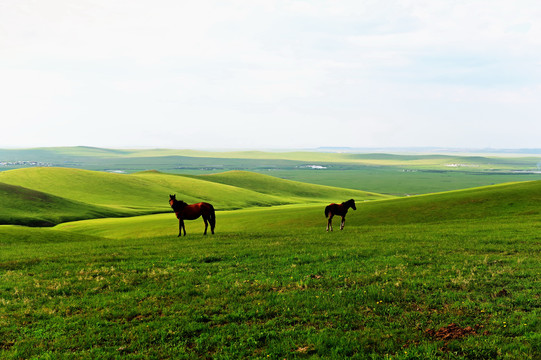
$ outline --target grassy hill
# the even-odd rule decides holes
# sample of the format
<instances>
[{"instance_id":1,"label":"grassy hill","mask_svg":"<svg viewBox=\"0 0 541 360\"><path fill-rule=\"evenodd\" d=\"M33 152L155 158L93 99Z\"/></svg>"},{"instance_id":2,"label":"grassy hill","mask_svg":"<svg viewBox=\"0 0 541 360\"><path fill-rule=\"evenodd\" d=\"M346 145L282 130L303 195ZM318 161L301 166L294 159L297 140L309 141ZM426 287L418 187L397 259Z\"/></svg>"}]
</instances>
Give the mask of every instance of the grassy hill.
<instances>
[{"instance_id":1,"label":"grassy hill","mask_svg":"<svg viewBox=\"0 0 541 360\"><path fill-rule=\"evenodd\" d=\"M176 193L178 198L190 203L205 201L213 203L218 210L226 210L294 204L337 202L353 198L361 205L355 214L348 217L348 223L357 224L397 224L446 221L452 219L484 218L511 214L519 216L535 215L539 213L538 205L541 200L541 181L514 183L397 199L373 193L298 182L250 172L234 171L210 175L192 176L165 174L153 171L126 175L65 168L27 168L0 172L0 181L3 185L0 197L5 205L0 214L0 221L7 224L45 224L49 225L71 220L149 214L171 211L168 202L168 194ZM387 201L363 202L367 200L383 200Z\"/></svg>"},{"instance_id":2,"label":"grassy hill","mask_svg":"<svg viewBox=\"0 0 541 360\"><path fill-rule=\"evenodd\" d=\"M92 218L115 217L131 215L134 214L109 208L86 204L81 202L73 201L60 197L42 192L25 188L24 187L0 183L0 197L1 201L0 212L0 225L5 224L10 224L32 226L50 226L62 222Z\"/></svg>"},{"instance_id":3,"label":"grassy hill","mask_svg":"<svg viewBox=\"0 0 541 360\"><path fill-rule=\"evenodd\" d=\"M528 182L511 183L426 195L422 195L371 203L365 203L358 207L358 215L355 220L362 224L403 224L437 222L456 220L475 220L502 217L523 217L539 215L541 212L539 206L541 202L541 181L530 181Z\"/></svg>"},{"instance_id":4,"label":"grassy hill","mask_svg":"<svg viewBox=\"0 0 541 360\"><path fill-rule=\"evenodd\" d=\"M10 171L0 172L0 182L23 186L27 188L58 196L75 201L119 209L139 211L144 210L154 212L167 209L167 200L163 200L166 197L162 195L162 205L160 208L156 194L162 189L147 181L143 181L138 178L109 173L67 168L26 168Z\"/></svg>"},{"instance_id":5,"label":"grassy hill","mask_svg":"<svg viewBox=\"0 0 541 360\"><path fill-rule=\"evenodd\" d=\"M230 171L221 173L209 175L194 176L194 178L224 184L255 191L259 193L288 198L309 200L327 200L337 202L342 198L346 200L350 198L355 198L361 200L374 200L378 199L391 198L390 196L356 190L342 189L338 192L338 188L329 186L323 186L282 179L271 176L250 172L241 171Z\"/></svg>"},{"instance_id":6,"label":"grassy hill","mask_svg":"<svg viewBox=\"0 0 541 360\"><path fill-rule=\"evenodd\" d=\"M490 225L500 221L534 221L540 217L539 203L541 202L541 181L536 182L514 183L435 194L377 201L357 202L357 211L351 210L347 214L346 229L356 226L393 225L415 225L433 223L450 223L460 221L480 221ZM322 232L325 227L324 204L302 204L219 212L217 216L217 232L226 232L287 231L291 229L309 229L320 228ZM103 219L61 224L57 228L86 234L116 238L140 238L158 236L177 236L177 220L171 213L126 219ZM186 223L187 231L192 234L203 233L203 221L197 220ZM336 230L340 219L335 218L334 223Z\"/></svg>"},{"instance_id":7,"label":"grassy hill","mask_svg":"<svg viewBox=\"0 0 541 360\"><path fill-rule=\"evenodd\" d=\"M195 177L148 172L127 175L66 168L27 168L0 172L0 181L8 186L20 186L43 197L48 196L49 200L40 207L30 200L30 196L11 196L9 191L3 191L2 200L15 205L6 209L3 222L15 224L22 223L28 224L32 217L42 220L43 215L47 217L47 222L59 223L64 219L71 220L89 218L114 217L169 212L168 195L175 193L178 198L190 203L204 201L211 202L218 210L305 203L343 201L353 197L358 200L387 198L386 196L355 190L308 184L285 180L263 175L247 173L232 173L214 177Z\"/></svg>"}]
</instances>

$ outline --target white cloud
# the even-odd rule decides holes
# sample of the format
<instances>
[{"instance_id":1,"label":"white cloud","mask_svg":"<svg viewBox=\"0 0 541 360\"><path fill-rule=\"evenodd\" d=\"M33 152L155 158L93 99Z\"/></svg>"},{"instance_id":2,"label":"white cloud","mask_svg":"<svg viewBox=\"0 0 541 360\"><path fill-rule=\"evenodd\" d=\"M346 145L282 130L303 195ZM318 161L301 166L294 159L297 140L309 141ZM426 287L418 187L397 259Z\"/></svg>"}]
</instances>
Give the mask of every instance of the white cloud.
<instances>
[{"instance_id":1,"label":"white cloud","mask_svg":"<svg viewBox=\"0 0 541 360\"><path fill-rule=\"evenodd\" d=\"M45 2L26 0L8 0L0 3L0 94L7 104L0 109L0 117L12 120L12 136L0 142L7 145L32 144L55 145L86 141L88 145L117 146L129 145L171 146L170 133L185 134L185 147L195 146L190 138L210 137L217 147L264 144L268 147L334 145L328 132L355 147L361 133L362 142L375 146L404 145L440 145L483 146L485 134L493 147L494 134L503 128L525 146L538 146L531 132L510 131L506 125L512 122L539 132L539 114L541 46L541 4L534 0L409 1L228 1L116 0L52 0ZM458 128L479 123L468 132ZM433 127L449 129L432 135ZM29 137L28 130L36 132L36 139ZM77 131L83 123L86 135ZM501 147L511 142L502 138Z\"/></svg>"}]
</instances>

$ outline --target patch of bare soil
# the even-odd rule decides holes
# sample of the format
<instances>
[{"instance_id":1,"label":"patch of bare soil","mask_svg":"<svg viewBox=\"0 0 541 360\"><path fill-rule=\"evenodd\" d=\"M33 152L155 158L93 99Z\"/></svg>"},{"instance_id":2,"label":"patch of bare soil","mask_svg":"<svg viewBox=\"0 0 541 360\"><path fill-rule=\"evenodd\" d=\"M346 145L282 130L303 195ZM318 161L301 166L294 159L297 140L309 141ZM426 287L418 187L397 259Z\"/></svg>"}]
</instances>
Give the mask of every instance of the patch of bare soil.
<instances>
[{"instance_id":1,"label":"patch of bare soil","mask_svg":"<svg viewBox=\"0 0 541 360\"><path fill-rule=\"evenodd\" d=\"M425 334L430 337L440 340L446 341L454 339L460 339L472 335L476 335L479 330L484 326L480 325L475 325L474 327L468 326L464 328L460 327L458 324L452 323L447 326L441 328L437 330L431 329L426 329Z\"/></svg>"},{"instance_id":2,"label":"patch of bare soil","mask_svg":"<svg viewBox=\"0 0 541 360\"><path fill-rule=\"evenodd\" d=\"M300 347L293 351L297 352L295 353L306 354L311 354L315 353L315 347L312 345L307 345L309 346Z\"/></svg>"}]
</instances>

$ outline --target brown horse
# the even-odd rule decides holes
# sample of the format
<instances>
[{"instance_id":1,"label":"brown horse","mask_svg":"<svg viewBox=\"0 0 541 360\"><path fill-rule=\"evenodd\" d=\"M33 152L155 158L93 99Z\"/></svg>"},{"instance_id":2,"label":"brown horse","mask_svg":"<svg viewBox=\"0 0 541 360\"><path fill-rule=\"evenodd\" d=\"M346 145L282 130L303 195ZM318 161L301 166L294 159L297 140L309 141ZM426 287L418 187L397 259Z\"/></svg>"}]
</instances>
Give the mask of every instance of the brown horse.
<instances>
[{"instance_id":1,"label":"brown horse","mask_svg":"<svg viewBox=\"0 0 541 360\"><path fill-rule=\"evenodd\" d=\"M356 210L355 201L352 199L348 200L348 201L338 204L333 203L325 207L325 215L328 219L326 231L333 231L332 224L332 219L334 215L341 216L342 220L341 221L340 230L343 230L345 223L345 217L349 208Z\"/></svg>"},{"instance_id":2,"label":"brown horse","mask_svg":"<svg viewBox=\"0 0 541 360\"><path fill-rule=\"evenodd\" d=\"M210 223L212 235L214 233L215 223L216 221L214 208L211 204L203 202L189 205L183 201L176 200L176 195L170 195L169 203L176 215L179 221L179 235L180 237L183 229L185 237L186 233L184 222L184 220L194 220L202 216L204 221L205 227L204 234L207 234L208 223Z\"/></svg>"}]
</instances>

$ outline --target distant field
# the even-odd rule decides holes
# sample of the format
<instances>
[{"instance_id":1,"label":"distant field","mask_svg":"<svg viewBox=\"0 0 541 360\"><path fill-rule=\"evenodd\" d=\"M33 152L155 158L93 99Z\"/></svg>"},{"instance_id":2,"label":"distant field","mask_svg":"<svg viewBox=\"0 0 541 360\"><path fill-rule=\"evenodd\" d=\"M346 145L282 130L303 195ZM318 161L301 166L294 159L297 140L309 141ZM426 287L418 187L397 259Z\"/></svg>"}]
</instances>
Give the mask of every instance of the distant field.
<instances>
[{"instance_id":1,"label":"distant field","mask_svg":"<svg viewBox=\"0 0 541 360\"><path fill-rule=\"evenodd\" d=\"M83 147L65 148L44 148L9 150L0 148L0 162L14 162L19 161L48 163L53 166L68 166L97 169L104 166L113 169L115 164L130 171L149 170L148 166L156 165L155 170L178 169L203 170L214 167L218 170L253 170L257 168L291 168L313 164L341 167L370 166L400 166L409 168L474 170L540 170L541 155L531 156L515 156L491 154L484 155L460 154L421 154L347 153L304 151L289 152L283 151L214 151L176 150L170 149L131 150L125 149L106 149Z\"/></svg>"},{"instance_id":2,"label":"distant field","mask_svg":"<svg viewBox=\"0 0 541 360\"><path fill-rule=\"evenodd\" d=\"M395 167L376 168L366 167L362 169L338 170L277 170L267 171L263 173L282 178L303 182L325 185L329 185L353 189L361 189L366 191L382 193L397 196L403 196L448 191L510 182L540 180L541 174L490 173L449 171L413 170Z\"/></svg>"}]
</instances>

